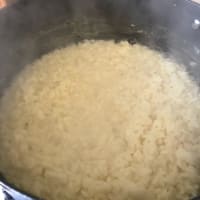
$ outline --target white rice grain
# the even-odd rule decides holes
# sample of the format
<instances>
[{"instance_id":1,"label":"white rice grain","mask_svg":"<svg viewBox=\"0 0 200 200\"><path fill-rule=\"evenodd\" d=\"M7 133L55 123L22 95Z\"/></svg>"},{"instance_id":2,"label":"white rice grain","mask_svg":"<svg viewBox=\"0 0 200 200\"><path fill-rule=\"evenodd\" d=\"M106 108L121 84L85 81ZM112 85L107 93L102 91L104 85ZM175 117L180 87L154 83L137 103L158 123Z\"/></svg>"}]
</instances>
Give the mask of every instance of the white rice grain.
<instances>
[{"instance_id":1,"label":"white rice grain","mask_svg":"<svg viewBox=\"0 0 200 200\"><path fill-rule=\"evenodd\" d=\"M111 41L88 41L83 43L55 51L43 57L22 71L5 94L1 101L0 112L0 171L4 173L9 181L28 192L49 200L168 200L187 200L192 196L196 195L200 184L199 162L200 158L200 101L198 88L181 66L165 58L157 52L140 45L131 46L126 41L116 44Z\"/></svg>"}]
</instances>

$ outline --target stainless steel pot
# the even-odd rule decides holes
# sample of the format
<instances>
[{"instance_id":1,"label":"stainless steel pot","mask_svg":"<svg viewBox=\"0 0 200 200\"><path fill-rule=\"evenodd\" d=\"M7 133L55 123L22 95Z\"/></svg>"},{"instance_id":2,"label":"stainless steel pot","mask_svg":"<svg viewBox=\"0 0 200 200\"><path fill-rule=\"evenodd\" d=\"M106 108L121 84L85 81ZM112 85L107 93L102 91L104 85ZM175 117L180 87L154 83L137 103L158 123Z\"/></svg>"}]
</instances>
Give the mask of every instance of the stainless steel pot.
<instances>
[{"instance_id":1,"label":"stainless steel pot","mask_svg":"<svg viewBox=\"0 0 200 200\"><path fill-rule=\"evenodd\" d=\"M38 58L44 54L57 48L65 46L71 43L75 43L85 39L105 39L103 40L113 39L117 41L123 40L127 40L131 43L141 43L162 52L167 56L173 57L176 61L184 64L191 75L200 87L200 8L199 4L186 0L89 0L20 0L14 4L0 11L0 97L3 92L10 83L15 75L27 64ZM29 198L26 196L20 196L20 198L1 182L0 186L4 190L7 195L7 199L18 199ZM3 179L6 183L6 174L2 174Z\"/></svg>"}]
</instances>

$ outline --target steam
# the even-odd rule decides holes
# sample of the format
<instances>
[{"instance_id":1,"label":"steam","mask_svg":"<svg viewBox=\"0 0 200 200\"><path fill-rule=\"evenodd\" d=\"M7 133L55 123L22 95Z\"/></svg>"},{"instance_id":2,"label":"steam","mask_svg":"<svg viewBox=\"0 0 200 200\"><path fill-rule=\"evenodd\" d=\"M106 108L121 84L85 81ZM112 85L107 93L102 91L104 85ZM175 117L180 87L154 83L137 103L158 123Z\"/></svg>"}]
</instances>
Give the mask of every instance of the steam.
<instances>
[{"instance_id":1,"label":"steam","mask_svg":"<svg viewBox=\"0 0 200 200\"><path fill-rule=\"evenodd\" d=\"M56 46L52 41L54 40L53 35L45 40L45 34L49 36L49 29L67 21L77 21L84 24L85 22L89 27L91 22L87 21L93 17L103 20L98 23L105 23L106 25L97 24L98 29L102 28L109 30L112 36L128 38L137 37L136 39L140 41L144 40L144 44L150 43L158 47L163 46L168 52L189 67L196 79L199 79L200 73L196 66L199 66L199 54L200 50L199 39L199 28L200 14L198 6L193 4L188 0L98 0L19 0L8 8L0 10L0 91L8 85L9 80L13 78L17 72L21 70L24 66ZM137 28L144 30L146 35L135 34ZM38 43L38 39L40 32L46 32L42 38ZM78 33L84 37L84 29ZM91 28L91 36L95 30ZM71 31L70 28L66 31ZM143 39L139 38L142 35Z\"/></svg>"},{"instance_id":2,"label":"steam","mask_svg":"<svg viewBox=\"0 0 200 200\"><path fill-rule=\"evenodd\" d=\"M199 70L200 62L199 58L200 52L200 42L199 38L200 24L200 7L198 4L194 3L190 0L175 0L165 1L163 0L159 1L155 0L151 0L150 8L152 13L153 13L154 17L160 25L166 29L165 38L169 53L176 61L181 63L185 65L186 70L190 73L192 78L200 85L200 68Z\"/></svg>"},{"instance_id":3,"label":"steam","mask_svg":"<svg viewBox=\"0 0 200 200\"><path fill-rule=\"evenodd\" d=\"M135 37L134 34L137 28L144 30L144 35L145 43L153 44L154 47L165 46L169 54L173 56L176 60L184 63L187 69L192 75L196 81L200 84L200 62L199 58L200 54L199 24L200 20L200 8L196 5L186 0L100 0L20 0L11 6L0 11L0 97L4 88L8 87L10 82L24 66L33 61L44 53L51 43L50 39L37 41L41 31L46 30L48 33L49 27L55 26L64 21L79 21L81 23L93 16L104 20L107 25L112 29L114 34L126 37ZM0 200L3 199L0 191Z\"/></svg>"}]
</instances>

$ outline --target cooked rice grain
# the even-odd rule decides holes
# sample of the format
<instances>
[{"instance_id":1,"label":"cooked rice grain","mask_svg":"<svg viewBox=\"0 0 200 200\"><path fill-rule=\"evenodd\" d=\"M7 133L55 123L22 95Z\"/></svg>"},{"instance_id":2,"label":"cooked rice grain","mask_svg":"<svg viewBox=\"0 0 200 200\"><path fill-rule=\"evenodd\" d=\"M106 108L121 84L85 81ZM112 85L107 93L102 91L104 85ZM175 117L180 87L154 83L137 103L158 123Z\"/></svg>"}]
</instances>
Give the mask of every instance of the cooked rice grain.
<instances>
[{"instance_id":1,"label":"cooked rice grain","mask_svg":"<svg viewBox=\"0 0 200 200\"><path fill-rule=\"evenodd\" d=\"M200 100L198 88L182 67L167 59L157 52L140 45L131 46L126 41L116 44L111 41L87 41L78 45L73 45L63 49L57 50L41 58L22 71L5 94L1 101L0 112L0 171L4 173L9 181L28 192L49 200L162 200L186 200L197 193L200 183L199 163L200 159Z\"/></svg>"}]
</instances>

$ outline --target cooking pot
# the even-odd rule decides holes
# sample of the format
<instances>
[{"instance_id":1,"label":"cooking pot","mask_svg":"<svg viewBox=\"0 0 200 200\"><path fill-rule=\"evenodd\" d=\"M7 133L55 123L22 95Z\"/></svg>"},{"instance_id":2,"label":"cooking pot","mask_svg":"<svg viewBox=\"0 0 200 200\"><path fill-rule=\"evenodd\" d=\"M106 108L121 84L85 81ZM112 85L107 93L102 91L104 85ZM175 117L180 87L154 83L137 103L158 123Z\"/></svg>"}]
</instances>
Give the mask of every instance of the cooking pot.
<instances>
[{"instance_id":1,"label":"cooking pot","mask_svg":"<svg viewBox=\"0 0 200 200\"><path fill-rule=\"evenodd\" d=\"M112 39L116 41L127 40L132 44L136 43L140 43L158 51L163 52L166 57L169 57L184 65L191 76L200 87L200 5L194 2L186 0L36 0L32 1L26 0L20 0L11 6L5 8L0 11L0 96L2 96L5 89L11 82L14 76L22 70L24 66L45 54L57 48L63 47L71 43L75 43L87 39L100 39L107 40ZM29 197L21 194L7 186L5 183L10 184L14 187L7 179L6 174L2 174L0 185L0 190L2 189L7 199L29 199ZM24 188L16 188L22 192Z\"/></svg>"}]
</instances>

